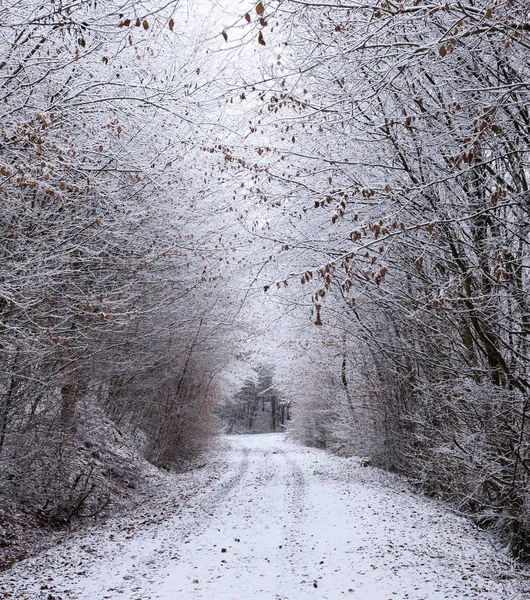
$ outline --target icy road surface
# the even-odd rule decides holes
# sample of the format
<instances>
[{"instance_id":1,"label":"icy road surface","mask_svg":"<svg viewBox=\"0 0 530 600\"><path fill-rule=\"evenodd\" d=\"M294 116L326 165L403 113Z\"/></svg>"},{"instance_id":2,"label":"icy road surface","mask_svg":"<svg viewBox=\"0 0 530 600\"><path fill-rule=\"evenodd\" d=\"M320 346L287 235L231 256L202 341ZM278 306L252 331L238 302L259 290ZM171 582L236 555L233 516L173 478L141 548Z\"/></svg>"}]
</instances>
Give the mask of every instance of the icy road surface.
<instances>
[{"instance_id":1,"label":"icy road surface","mask_svg":"<svg viewBox=\"0 0 530 600\"><path fill-rule=\"evenodd\" d=\"M403 481L375 469L359 467L354 460L331 456L323 451L304 448L284 440L280 434L228 437L226 450L208 466L196 472L175 477L174 497L152 508L151 518L139 514L126 525L123 520L63 543L42 555L25 561L0 576L0 592L0 598L59 600L149 599L198 600L329 600L346 598L358 600L425 600L452 599L509 600L529 598L528 581L511 570L509 561L495 549L486 534L475 531L470 523L447 512L439 503L414 495Z\"/></svg>"}]
</instances>

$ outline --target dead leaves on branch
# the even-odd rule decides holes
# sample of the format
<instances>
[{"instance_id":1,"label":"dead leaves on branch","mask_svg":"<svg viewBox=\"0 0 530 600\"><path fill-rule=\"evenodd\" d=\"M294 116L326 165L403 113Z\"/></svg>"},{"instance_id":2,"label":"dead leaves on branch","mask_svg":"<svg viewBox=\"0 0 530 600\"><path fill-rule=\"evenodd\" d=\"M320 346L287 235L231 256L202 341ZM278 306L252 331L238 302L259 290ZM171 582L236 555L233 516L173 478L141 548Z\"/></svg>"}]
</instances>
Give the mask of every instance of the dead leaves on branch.
<instances>
[{"instance_id":1,"label":"dead leaves on branch","mask_svg":"<svg viewBox=\"0 0 530 600\"><path fill-rule=\"evenodd\" d=\"M143 29L147 31L149 28L149 22L145 19L141 20L140 18L137 18L134 24L135 27L143 27ZM118 27L123 28L123 27L127 28L131 26L132 24L132 20L130 19L125 19L118 24Z\"/></svg>"},{"instance_id":2,"label":"dead leaves on branch","mask_svg":"<svg viewBox=\"0 0 530 600\"><path fill-rule=\"evenodd\" d=\"M402 222L395 220L386 224L383 220L362 224L360 230L354 230L349 237L354 243L366 239L360 246L337 259L332 261L321 267L296 274L291 274L287 280L274 282L263 287L266 293L275 284L277 288L287 287L290 280L299 276L299 282L302 286L311 282L316 286L311 295L311 301L316 314L315 325L322 326L321 309L332 287L339 289L343 295L348 296L348 301L356 302L351 295L357 288L354 282L364 282L360 287L373 286L375 290L382 285L390 270L388 263L385 259L386 249L382 236L391 237L414 231L433 234L437 228L441 226L441 222L433 221L407 226ZM289 251L293 247L287 243L282 243L281 251ZM423 263L423 257L416 261L416 266L420 269ZM442 302L439 307L444 307ZM359 215L355 215L356 221Z\"/></svg>"},{"instance_id":3,"label":"dead leaves on branch","mask_svg":"<svg viewBox=\"0 0 530 600\"><path fill-rule=\"evenodd\" d=\"M263 16L265 12L265 8L261 0L255 7L255 11L259 18L259 23L262 27L266 27L268 23ZM266 44L262 31L259 31L257 40L259 45L265 46ZM251 14L248 11L243 17L248 24L250 24L252 20ZM228 42L228 34L225 28L221 34L226 42Z\"/></svg>"},{"instance_id":4,"label":"dead leaves on branch","mask_svg":"<svg viewBox=\"0 0 530 600\"><path fill-rule=\"evenodd\" d=\"M148 20L144 18L144 19L137 18L134 23L134 26L139 28L142 27L146 31L149 29L150 25ZM128 18L121 21L118 25L118 27L123 28L128 28L132 26L132 20ZM174 30L175 22L172 17L168 22L168 28L173 32Z\"/></svg>"}]
</instances>

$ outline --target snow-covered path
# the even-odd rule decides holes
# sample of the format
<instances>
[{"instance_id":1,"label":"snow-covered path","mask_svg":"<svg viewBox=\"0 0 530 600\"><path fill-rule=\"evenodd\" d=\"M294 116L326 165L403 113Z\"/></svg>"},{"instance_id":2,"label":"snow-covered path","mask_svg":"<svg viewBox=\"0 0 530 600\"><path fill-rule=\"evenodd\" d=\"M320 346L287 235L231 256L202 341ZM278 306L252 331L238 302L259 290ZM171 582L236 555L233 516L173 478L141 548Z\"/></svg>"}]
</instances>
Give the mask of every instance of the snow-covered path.
<instances>
[{"instance_id":1,"label":"snow-covered path","mask_svg":"<svg viewBox=\"0 0 530 600\"><path fill-rule=\"evenodd\" d=\"M176 490L173 508L166 506L163 513L141 527L107 527L102 531L87 534L35 558L24 561L0 576L0 597L55 600L154 599L262 600L349 599L362 600L427 600L473 598L484 600L512 600L528 597L522 580L510 571L509 562L495 551L485 534L476 532L468 522L450 514L437 503L415 495L398 479L374 469L359 467L354 460L336 457L284 441L281 434L229 437L227 453L215 463L218 473L212 473L213 465L182 481L182 490Z\"/></svg>"}]
</instances>

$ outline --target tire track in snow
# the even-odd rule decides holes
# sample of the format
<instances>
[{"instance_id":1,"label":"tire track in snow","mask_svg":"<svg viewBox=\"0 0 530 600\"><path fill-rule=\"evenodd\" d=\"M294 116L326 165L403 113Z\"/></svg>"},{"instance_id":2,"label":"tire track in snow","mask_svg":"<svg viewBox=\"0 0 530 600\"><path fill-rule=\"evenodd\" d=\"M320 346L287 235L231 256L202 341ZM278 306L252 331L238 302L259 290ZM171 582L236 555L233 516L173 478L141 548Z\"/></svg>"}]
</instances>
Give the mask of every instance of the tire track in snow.
<instances>
[{"instance_id":1,"label":"tire track in snow","mask_svg":"<svg viewBox=\"0 0 530 600\"><path fill-rule=\"evenodd\" d=\"M189 531L184 534L185 539L191 536L195 536L203 530L208 524L210 518L214 517L214 512L219 509L221 502L227 500L229 496L233 494L236 488L241 485L243 480L249 469L249 449L245 447L242 451L242 459L233 475L229 476L227 480L220 483L217 490L208 490L208 494L202 494L205 500L199 507L202 513L202 517L197 516L195 520L190 523L191 527Z\"/></svg>"},{"instance_id":2,"label":"tire track in snow","mask_svg":"<svg viewBox=\"0 0 530 600\"><path fill-rule=\"evenodd\" d=\"M239 462L235 468L235 474L232 469L220 480L214 488L199 489L191 496L187 500L181 511L166 524L166 532L159 539L159 545L143 558L140 564L136 563L120 574L121 579L117 578L119 583L136 579L142 584L146 582L147 586L139 585L132 589L139 599L151 597L149 590L143 587L149 588L156 583L158 573L170 567L172 561L179 561L190 539L198 536L209 527L211 520L222 507L223 502L228 498L241 483L249 469L249 449L244 447L238 455ZM121 586L107 588L105 592L114 592L123 593ZM145 580L139 579L138 574Z\"/></svg>"}]
</instances>

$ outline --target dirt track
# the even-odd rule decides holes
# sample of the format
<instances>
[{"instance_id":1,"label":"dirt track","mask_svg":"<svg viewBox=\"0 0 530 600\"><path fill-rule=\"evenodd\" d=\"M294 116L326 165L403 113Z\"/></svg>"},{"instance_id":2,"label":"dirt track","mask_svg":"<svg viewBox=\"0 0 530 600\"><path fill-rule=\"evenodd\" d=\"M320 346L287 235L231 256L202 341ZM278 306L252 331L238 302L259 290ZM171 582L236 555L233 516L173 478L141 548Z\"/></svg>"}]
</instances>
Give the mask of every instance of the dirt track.
<instances>
[{"instance_id":1,"label":"dirt track","mask_svg":"<svg viewBox=\"0 0 530 600\"><path fill-rule=\"evenodd\" d=\"M176 488L174 506L166 506L155 522L138 527L105 530L86 535L34 559L27 560L0 576L0 589L19 599L87 600L122 599L294 600L350 598L360 600L475 598L482 600L525 598L507 559L496 552L484 534L474 531L469 523L448 513L436 503L414 495L402 481L373 469L359 467L353 459L343 459L285 442L280 435L229 437L227 453L216 464L222 471L214 473L211 466L187 481L186 493Z\"/></svg>"}]
</instances>

